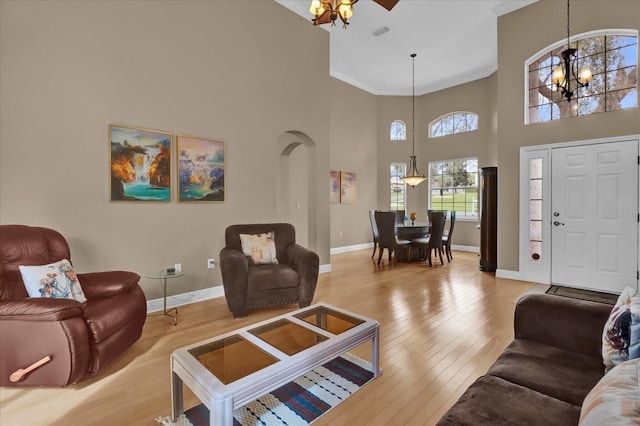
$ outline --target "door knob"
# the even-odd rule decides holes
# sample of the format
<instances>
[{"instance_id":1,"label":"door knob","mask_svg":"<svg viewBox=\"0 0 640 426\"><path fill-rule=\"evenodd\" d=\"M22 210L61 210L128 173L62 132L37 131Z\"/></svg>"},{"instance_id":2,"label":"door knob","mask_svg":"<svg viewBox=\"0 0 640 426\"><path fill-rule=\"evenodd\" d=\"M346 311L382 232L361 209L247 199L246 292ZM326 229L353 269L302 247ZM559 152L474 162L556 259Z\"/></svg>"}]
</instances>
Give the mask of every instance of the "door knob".
<instances>
[{"instance_id":1,"label":"door knob","mask_svg":"<svg viewBox=\"0 0 640 426\"><path fill-rule=\"evenodd\" d=\"M564 226L565 224L558 221L554 221L553 224L555 226L560 226L560 225Z\"/></svg>"}]
</instances>

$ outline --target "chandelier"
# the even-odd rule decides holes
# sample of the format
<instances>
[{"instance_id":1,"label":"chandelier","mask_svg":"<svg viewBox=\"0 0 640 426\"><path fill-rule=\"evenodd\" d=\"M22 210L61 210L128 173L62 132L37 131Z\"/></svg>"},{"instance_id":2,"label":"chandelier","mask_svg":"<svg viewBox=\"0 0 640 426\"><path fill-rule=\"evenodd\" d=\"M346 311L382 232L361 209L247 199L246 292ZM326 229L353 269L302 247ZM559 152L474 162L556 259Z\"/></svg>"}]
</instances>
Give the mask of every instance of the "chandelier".
<instances>
[{"instance_id":1,"label":"chandelier","mask_svg":"<svg viewBox=\"0 0 640 426\"><path fill-rule=\"evenodd\" d=\"M335 22L339 17L343 23L343 28L346 28L349 24L348 19L352 17L353 13L353 5L359 0L312 0L309 10L315 17L312 21L314 25L318 25L331 22L331 26L336 26Z\"/></svg>"},{"instance_id":2,"label":"chandelier","mask_svg":"<svg viewBox=\"0 0 640 426\"><path fill-rule=\"evenodd\" d=\"M552 82L560 93L570 102L576 90L580 88L587 87L589 83L593 78L590 67L585 65L577 72L578 54L577 48L570 48L570 0L567 0L567 49L561 52L562 62L553 72L552 77ZM575 88L572 89L572 82L575 83Z\"/></svg>"},{"instance_id":3,"label":"chandelier","mask_svg":"<svg viewBox=\"0 0 640 426\"><path fill-rule=\"evenodd\" d=\"M401 178L405 183L409 184L412 188L421 183L426 179L424 175L419 173L417 169L417 158L415 154L415 60L416 54L414 53L410 55L413 61L412 90L412 154L410 157L410 166L409 173L405 176Z\"/></svg>"}]
</instances>

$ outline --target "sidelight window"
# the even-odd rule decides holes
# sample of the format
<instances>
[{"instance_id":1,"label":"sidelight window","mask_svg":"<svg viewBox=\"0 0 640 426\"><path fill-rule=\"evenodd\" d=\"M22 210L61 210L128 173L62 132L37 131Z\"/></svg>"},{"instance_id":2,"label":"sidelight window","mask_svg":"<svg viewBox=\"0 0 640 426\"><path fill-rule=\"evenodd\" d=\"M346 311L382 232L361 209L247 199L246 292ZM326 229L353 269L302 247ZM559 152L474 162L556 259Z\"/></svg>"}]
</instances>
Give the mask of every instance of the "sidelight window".
<instances>
[{"instance_id":1,"label":"sidelight window","mask_svg":"<svg viewBox=\"0 0 640 426\"><path fill-rule=\"evenodd\" d=\"M529 261L538 262L542 261L542 217L543 195L543 158L531 158L529 161L529 249Z\"/></svg>"}]
</instances>

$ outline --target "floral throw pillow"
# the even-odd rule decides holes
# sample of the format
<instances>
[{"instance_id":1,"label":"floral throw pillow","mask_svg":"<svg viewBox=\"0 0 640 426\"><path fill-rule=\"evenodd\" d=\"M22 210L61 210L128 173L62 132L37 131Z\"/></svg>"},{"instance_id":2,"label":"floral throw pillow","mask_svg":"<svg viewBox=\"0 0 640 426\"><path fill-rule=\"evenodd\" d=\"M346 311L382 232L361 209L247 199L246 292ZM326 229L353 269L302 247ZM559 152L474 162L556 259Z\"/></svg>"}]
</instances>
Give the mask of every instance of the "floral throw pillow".
<instances>
[{"instance_id":1,"label":"floral throw pillow","mask_svg":"<svg viewBox=\"0 0 640 426\"><path fill-rule=\"evenodd\" d=\"M59 298L71 299L82 303L87 300L82 290L81 286L69 260L65 259L58 262L40 266L26 266L20 265L19 267L26 290L30 297Z\"/></svg>"},{"instance_id":2,"label":"floral throw pillow","mask_svg":"<svg viewBox=\"0 0 640 426\"><path fill-rule=\"evenodd\" d=\"M271 231L263 234L240 234L242 249L245 256L248 256L250 264L277 264L279 263L276 256L275 237L275 232Z\"/></svg>"},{"instance_id":3,"label":"floral throw pillow","mask_svg":"<svg viewBox=\"0 0 640 426\"><path fill-rule=\"evenodd\" d=\"M612 310L603 330L602 343L602 355L606 373L615 366L633 358L640 356L640 296L637 292L628 286L622 292Z\"/></svg>"},{"instance_id":4,"label":"floral throw pillow","mask_svg":"<svg viewBox=\"0 0 640 426\"><path fill-rule=\"evenodd\" d=\"M640 392L639 388L640 368L640 359L632 359L617 366L604 376L589 393L583 401L579 423L580 426L622 425L640 425Z\"/></svg>"}]
</instances>

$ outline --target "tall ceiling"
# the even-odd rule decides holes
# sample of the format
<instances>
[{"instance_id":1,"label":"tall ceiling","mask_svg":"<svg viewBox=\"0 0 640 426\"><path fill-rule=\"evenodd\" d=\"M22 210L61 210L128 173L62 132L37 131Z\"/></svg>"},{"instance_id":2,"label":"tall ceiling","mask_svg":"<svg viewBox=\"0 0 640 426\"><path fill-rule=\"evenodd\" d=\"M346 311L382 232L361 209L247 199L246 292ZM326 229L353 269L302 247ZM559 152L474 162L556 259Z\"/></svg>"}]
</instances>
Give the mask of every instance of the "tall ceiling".
<instances>
[{"instance_id":1,"label":"tall ceiling","mask_svg":"<svg viewBox=\"0 0 640 426\"><path fill-rule=\"evenodd\" d=\"M342 29L342 23L338 18L335 28L326 23L313 30L330 32L330 75L345 82L376 95L412 95L412 66L411 53L416 53L415 66L415 95L425 94L489 76L497 69L497 17L533 3L538 0L400 0L392 10L388 11L371 0L359 0L354 6L354 14L347 29ZM307 20L312 27L309 10L310 0L274 0ZM372 33L384 27L388 28L387 32L377 37Z\"/></svg>"}]
</instances>

